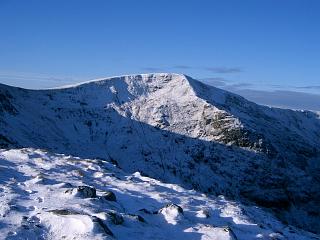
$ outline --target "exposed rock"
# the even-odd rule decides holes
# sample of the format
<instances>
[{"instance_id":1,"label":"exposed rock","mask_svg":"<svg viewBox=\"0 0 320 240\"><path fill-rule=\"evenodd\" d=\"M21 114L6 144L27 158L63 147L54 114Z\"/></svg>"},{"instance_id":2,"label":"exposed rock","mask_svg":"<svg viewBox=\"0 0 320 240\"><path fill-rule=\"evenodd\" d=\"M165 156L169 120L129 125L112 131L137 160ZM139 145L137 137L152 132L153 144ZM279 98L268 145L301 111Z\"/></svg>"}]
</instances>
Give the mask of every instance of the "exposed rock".
<instances>
[{"instance_id":1,"label":"exposed rock","mask_svg":"<svg viewBox=\"0 0 320 240\"><path fill-rule=\"evenodd\" d=\"M119 214L115 212L108 212L107 214L107 218L110 219L110 220L113 224L118 225L122 224L124 221L123 217Z\"/></svg>"},{"instance_id":2,"label":"exposed rock","mask_svg":"<svg viewBox=\"0 0 320 240\"><path fill-rule=\"evenodd\" d=\"M99 218L95 216L92 216L92 221L98 225L104 232L106 234L111 236L115 236L114 235L105 223Z\"/></svg>"},{"instance_id":3,"label":"exposed rock","mask_svg":"<svg viewBox=\"0 0 320 240\"><path fill-rule=\"evenodd\" d=\"M2 91L2 89L0 89L0 113L6 113L6 112L12 115L16 115L18 112L16 108L15 108L11 102L12 102L13 96L8 92L10 91Z\"/></svg>"},{"instance_id":4,"label":"exposed rock","mask_svg":"<svg viewBox=\"0 0 320 240\"><path fill-rule=\"evenodd\" d=\"M92 187L86 186L78 186L77 188L71 189L66 190L65 193L69 193L74 195L78 197L85 198L95 198L96 196L96 189Z\"/></svg>"},{"instance_id":5,"label":"exposed rock","mask_svg":"<svg viewBox=\"0 0 320 240\"><path fill-rule=\"evenodd\" d=\"M12 141L5 136L4 137L1 133L0 135L0 147L6 148L15 144L16 144L16 143Z\"/></svg>"},{"instance_id":6,"label":"exposed rock","mask_svg":"<svg viewBox=\"0 0 320 240\"><path fill-rule=\"evenodd\" d=\"M223 231L224 229L224 231L229 233L232 238L232 240L238 240L237 236L236 235L232 229L230 228L232 227L226 226L228 227L224 227Z\"/></svg>"},{"instance_id":7,"label":"exposed rock","mask_svg":"<svg viewBox=\"0 0 320 240\"><path fill-rule=\"evenodd\" d=\"M104 199L108 201L116 201L116 195L111 191L105 191L105 192L102 197Z\"/></svg>"},{"instance_id":8,"label":"exposed rock","mask_svg":"<svg viewBox=\"0 0 320 240\"><path fill-rule=\"evenodd\" d=\"M47 211L57 215L78 215L82 213L69 209L56 209L55 210L51 210Z\"/></svg>"},{"instance_id":9,"label":"exposed rock","mask_svg":"<svg viewBox=\"0 0 320 240\"><path fill-rule=\"evenodd\" d=\"M23 216L21 222L21 227L25 230L29 230L33 229L34 230L36 228L42 228L43 226L42 227L40 219L36 216Z\"/></svg>"},{"instance_id":10,"label":"exposed rock","mask_svg":"<svg viewBox=\"0 0 320 240\"><path fill-rule=\"evenodd\" d=\"M84 177L85 176L85 172L80 169L76 169L78 170L74 170L73 173L78 176Z\"/></svg>"},{"instance_id":11,"label":"exposed rock","mask_svg":"<svg viewBox=\"0 0 320 240\"><path fill-rule=\"evenodd\" d=\"M160 212L159 213L163 212L165 210L174 210L178 212L179 213L183 214L183 210L180 206L176 204L171 203L166 205L158 211Z\"/></svg>"},{"instance_id":12,"label":"exposed rock","mask_svg":"<svg viewBox=\"0 0 320 240\"><path fill-rule=\"evenodd\" d=\"M157 211L151 211L147 209L143 208L144 209L140 209L139 211L147 214L156 214L159 212Z\"/></svg>"},{"instance_id":13,"label":"exposed rock","mask_svg":"<svg viewBox=\"0 0 320 240\"><path fill-rule=\"evenodd\" d=\"M288 197L282 189L273 189L273 190L272 194L262 194L260 190L253 191L241 192L242 196L246 197L251 200L252 200L259 205L264 207L271 208L284 209L288 209L290 206L290 201Z\"/></svg>"},{"instance_id":14,"label":"exposed rock","mask_svg":"<svg viewBox=\"0 0 320 240\"><path fill-rule=\"evenodd\" d=\"M77 195L82 197L85 198L92 198L96 197L96 189L88 186L78 186L77 191L78 194Z\"/></svg>"},{"instance_id":15,"label":"exposed rock","mask_svg":"<svg viewBox=\"0 0 320 240\"><path fill-rule=\"evenodd\" d=\"M159 214L162 214L167 222L170 224L176 225L176 224L180 222L180 221L183 217L183 209L179 206L175 204L167 204L167 205L159 210Z\"/></svg>"},{"instance_id":16,"label":"exposed rock","mask_svg":"<svg viewBox=\"0 0 320 240\"><path fill-rule=\"evenodd\" d=\"M204 218L209 218L210 217L210 213L207 209L203 209L197 212L197 217Z\"/></svg>"},{"instance_id":17,"label":"exposed rock","mask_svg":"<svg viewBox=\"0 0 320 240\"><path fill-rule=\"evenodd\" d=\"M144 222L145 223L146 222L144 218L139 215L133 214L128 214L127 216L131 217L130 218L140 222Z\"/></svg>"}]
</instances>

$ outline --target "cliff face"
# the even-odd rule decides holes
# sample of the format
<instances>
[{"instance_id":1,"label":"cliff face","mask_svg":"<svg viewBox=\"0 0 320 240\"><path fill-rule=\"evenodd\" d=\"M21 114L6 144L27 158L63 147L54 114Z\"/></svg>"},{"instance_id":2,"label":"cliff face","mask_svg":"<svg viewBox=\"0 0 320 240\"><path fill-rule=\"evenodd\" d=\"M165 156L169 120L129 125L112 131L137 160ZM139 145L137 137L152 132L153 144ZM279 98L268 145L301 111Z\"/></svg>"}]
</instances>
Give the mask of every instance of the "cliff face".
<instances>
[{"instance_id":1,"label":"cliff face","mask_svg":"<svg viewBox=\"0 0 320 240\"><path fill-rule=\"evenodd\" d=\"M209 86L183 75L173 74L149 74L118 77L90 82L64 88L47 90L29 90L0 85L0 144L1 148L28 147L47 149L56 153L70 154L86 158L100 158L112 161L128 172L139 171L148 176L172 183L178 183L212 194L222 194L230 198L237 199L269 208L283 220L311 231L319 230L320 184L320 116L314 112L285 110L260 106L234 94Z\"/></svg>"}]
</instances>

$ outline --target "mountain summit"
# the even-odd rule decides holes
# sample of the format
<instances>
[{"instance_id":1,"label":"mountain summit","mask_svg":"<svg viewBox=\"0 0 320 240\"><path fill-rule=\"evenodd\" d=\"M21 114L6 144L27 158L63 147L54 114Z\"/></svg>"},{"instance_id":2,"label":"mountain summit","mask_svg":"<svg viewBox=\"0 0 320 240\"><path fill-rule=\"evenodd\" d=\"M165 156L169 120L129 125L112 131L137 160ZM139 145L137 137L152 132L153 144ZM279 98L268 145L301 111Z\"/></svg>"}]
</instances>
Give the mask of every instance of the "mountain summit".
<instances>
[{"instance_id":1,"label":"mountain summit","mask_svg":"<svg viewBox=\"0 0 320 240\"><path fill-rule=\"evenodd\" d=\"M185 75L161 73L151 74L131 75L98 80L61 88L42 90L30 90L0 85L0 148L26 147L46 149L56 153L69 154L83 158L98 158L111 161L126 171L132 172L139 171L144 175L170 183L179 183L186 187L193 188L208 194L223 195L232 199L238 199L247 204L255 204L272 210L281 220L310 231L319 233L320 223L320 118L318 114L310 111L296 111L260 106L237 95L202 83Z\"/></svg>"}]
</instances>

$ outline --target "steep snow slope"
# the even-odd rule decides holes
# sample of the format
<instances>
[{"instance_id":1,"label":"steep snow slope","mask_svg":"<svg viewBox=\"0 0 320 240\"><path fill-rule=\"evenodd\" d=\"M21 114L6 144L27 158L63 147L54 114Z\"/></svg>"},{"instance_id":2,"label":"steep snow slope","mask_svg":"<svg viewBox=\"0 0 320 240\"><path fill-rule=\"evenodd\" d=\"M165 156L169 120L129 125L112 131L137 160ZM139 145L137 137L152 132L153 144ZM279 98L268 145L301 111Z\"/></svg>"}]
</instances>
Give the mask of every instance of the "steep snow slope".
<instances>
[{"instance_id":1,"label":"steep snow slope","mask_svg":"<svg viewBox=\"0 0 320 240\"><path fill-rule=\"evenodd\" d=\"M83 159L66 155L54 154L42 150L30 149L0 150L0 199L1 203L0 212L0 239L57 239L138 239L186 239L219 240L278 239L303 240L316 239L316 235L310 234L282 224L271 215L258 208L243 206L237 202L229 201L221 196L215 198L201 194L193 190L187 190L177 185L164 183L148 177L144 177L139 173L129 174L124 172L106 161L97 159ZM87 188L86 192L77 190ZM81 188L76 186L87 186Z\"/></svg>"},{"instance_id":2,"label":"steep snow slope","mask_svg":"<svg viewBox=\"0 0 320 240\"><path fill-rule=\"evenodd\" d=\"M320 183L320 124L319 115L314 112L285 110L260 106L246 100L241 97L216 88L207 86L184 75L172 74L149 74L118 77L85 83L60 89L34 91L0 85L0 142L3 147L30 147L47 149L54 152L69 154L86 158L99 158L109 160L130 172L140 171L142 174L168 182L177 183L211 194L222 194L229 198L240 199L246 203L254 203L270 209L284 221L314 232L319 232Z\"/></svg>"}]
</instances>

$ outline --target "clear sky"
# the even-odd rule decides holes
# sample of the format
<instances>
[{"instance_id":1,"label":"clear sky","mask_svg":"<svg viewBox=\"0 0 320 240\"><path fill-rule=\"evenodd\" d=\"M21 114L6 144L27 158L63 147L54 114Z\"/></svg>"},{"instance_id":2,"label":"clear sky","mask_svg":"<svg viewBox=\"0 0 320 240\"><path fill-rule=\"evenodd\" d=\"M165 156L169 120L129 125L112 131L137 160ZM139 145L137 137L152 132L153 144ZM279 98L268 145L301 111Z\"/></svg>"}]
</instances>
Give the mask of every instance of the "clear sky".
<instances>
[{"instance_id":1,"label":"clear sky","mask_svg":"<svg viewBox=\"0 0 320 240\"><path fill-rule=\"evenodd\" d=\"M320 1L316 0L181 0L32 0L25 1L16 0L0 0L0 82L11 85L32 88L40 88L53 87L96 78L133 73L162 72L173 72L184 73L213 85L231 90L261 103L287 107L306 108L320 110ZM269 98L276 99L274 94L283 99L289 94L293 100L295 92L299 92L301 101L307 100L304 107L287 99L285 103L280 100L269 102Z\"/></svg>"}]
</instances>

